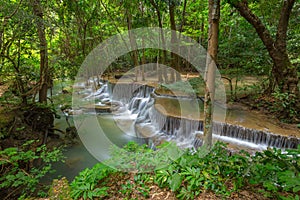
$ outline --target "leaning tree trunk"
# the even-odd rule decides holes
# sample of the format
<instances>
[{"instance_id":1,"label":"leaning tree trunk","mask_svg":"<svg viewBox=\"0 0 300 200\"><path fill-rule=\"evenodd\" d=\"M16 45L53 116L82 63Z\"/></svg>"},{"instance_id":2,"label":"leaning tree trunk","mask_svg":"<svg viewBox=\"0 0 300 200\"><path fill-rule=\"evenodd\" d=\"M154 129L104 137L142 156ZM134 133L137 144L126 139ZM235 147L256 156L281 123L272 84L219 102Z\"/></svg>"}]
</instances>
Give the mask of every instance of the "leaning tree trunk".
<instances>
[{"instance_id":1,"label":"leaning tree trunk","mask_svg":"<svg viewBox=\"0 0 300 200\"><path fill-rule=\"evenodd\" d=\"M247 0L232 2L232 4L239 12L255 29L260 38L264 44L273 62L272 74L275 79L275 85L279 88L281 92L288 92L299 96L299 89L297 86L299 79L297 74L297 70L296 66L292 65L288 56L287 49L287 36L288 24L291 12L293 7L295 3L295 0L284 0L282 8L280 14L279 22L277 27L277 31L275 41L272 36L260 19L260 18L253 13L249 7Z\"/></svg>"},{"instance_id":2,"label":"leaning tree trunk","mask_svg":"<svg viewBox=\"0 0 300 200\"><path fill-rule=\"evenodd\" d=\"M206 66L206 70L204 79L206 83L205 93L204 108L204 124L203 128L204 134L204 145L209 148L211 147L212 143L213 116L214 105L215 87L215 71L216 67L215 62L217 58L218 38L219 25L220 11L220 0L209 0L209 22L210 28L209 26L208 45L208 53Z\"/></svg>"},{"instance_id":3,"label":"leaning tree trunk","mask_svg":"<svg viewBox=\"0 0 300 200\"><path fill-rule=\"evenodd\" d=\"M36 18L36 23L38 31L38 35L40 44L40 78L39 85L40 83L39 96L39 102L42 103L47 103L47 96L48 86L50 86L50 78L48 64L47 39L46 41L45 26L43 20L43 13L42 6L40 0L34 0L32 1L33 7L33 12L37 19Z\"/></svg>"}]
</instances>

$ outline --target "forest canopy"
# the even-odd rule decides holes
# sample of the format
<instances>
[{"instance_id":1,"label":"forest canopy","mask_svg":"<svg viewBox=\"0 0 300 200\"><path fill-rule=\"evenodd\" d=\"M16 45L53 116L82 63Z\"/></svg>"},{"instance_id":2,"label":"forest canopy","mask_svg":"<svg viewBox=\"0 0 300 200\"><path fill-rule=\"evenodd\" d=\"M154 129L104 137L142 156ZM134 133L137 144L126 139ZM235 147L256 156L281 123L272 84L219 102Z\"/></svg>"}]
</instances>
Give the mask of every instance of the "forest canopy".
<instances>
[{"instance_id":1,"label":"forest canopy","mask_svg":"<svg viewBox=\"0 0 300 200\"><path fill-rule=\"evenodd\" d=\"M1 0L0 48L1 70L0 83L10 82L13 92L26 104L29 98L38 94L40 102L46 102L47 90L52 87L54 80L74 79L79 68L87 55L100 43L116 34L136 28L147 27L156 27L172 29L192 38L207 49L208 33L208 1L169 0L159 1L155 0L135 1L124 0L120 1L110 0L33 0L27 1ZM221 2L220 12L218 56L215 61L222 73L227 74L226 79L233 77L240 80L243 75L259 76L263 78L258 92L268 95L277 91L281 93L292 94L294 100L299 94L299 84L300 59L299 55L300 49L299 39L300 35L299 19L300 13L300 4L294 0L280 1L276 0L268 1L259 1L245 0L235 1L227 0ZM175 54L169 52L149 49L134 51L117 59L110 68L112 72L122 72L144 63L157 62L171 66L179 72L184 73L194 72L193 67ZM165 72L158 76L159 82L178 81L182 78L177 74L172 75L168 81ZM176 42L176 37L172 35L171 42ZM132 42L137 38L131 38Z\"/></svg>"}]
</instances>

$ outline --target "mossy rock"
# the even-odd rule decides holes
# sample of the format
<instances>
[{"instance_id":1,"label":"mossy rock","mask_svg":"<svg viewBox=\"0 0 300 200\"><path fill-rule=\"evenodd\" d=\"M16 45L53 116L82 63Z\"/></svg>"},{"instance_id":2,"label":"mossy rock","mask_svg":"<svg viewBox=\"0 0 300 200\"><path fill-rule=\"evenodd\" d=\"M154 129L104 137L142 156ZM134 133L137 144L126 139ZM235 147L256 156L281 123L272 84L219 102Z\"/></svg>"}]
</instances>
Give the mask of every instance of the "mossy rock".
<instances>
[{"instance_id":1,"label":"mossy rock","mask_svg":"<svg viewBox=\"0 0 300 200\"><path fill-rule=\"evenodd\" d=\"M49 192L48 192L50 200L72 200L72 199L70 195L70 187L68 181L64 176L63 178L59 179L54 179L50 188Z\"/></svg>"}]
</instances>

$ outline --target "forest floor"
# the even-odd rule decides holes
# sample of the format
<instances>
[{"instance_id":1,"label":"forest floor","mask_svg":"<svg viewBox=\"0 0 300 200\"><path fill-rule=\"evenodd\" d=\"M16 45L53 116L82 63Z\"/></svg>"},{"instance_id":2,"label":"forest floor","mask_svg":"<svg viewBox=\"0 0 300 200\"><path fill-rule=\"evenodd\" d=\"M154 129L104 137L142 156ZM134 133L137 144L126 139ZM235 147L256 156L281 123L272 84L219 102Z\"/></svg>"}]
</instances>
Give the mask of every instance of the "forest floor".
<instances>
[{"instance_id":1,"label":"forest floor","mask_svg":"<svg viewBox=\"0 0 300 200\"><path fill-rule=\"evenodd\" d=\"M107 200L115 200L132 199L145 200L149 199L158 200L174 200L178 199L173 191L167 188L160 188L157 184L153 183L146 183L144 188L148 188L146 198L141 192L141 188L136 186L134 182L134 173L127 173L129 174L121 175L117 174L112 176L107 177L104 182L106 183L104 186L109 188L107 196L100 199ZM255 186L246 186L240 190L232 193L227 197L220 195L215 194L214 192L210 191L203 190L199 195L194 198L196 200L217 200L221 199L234 200L264 200L273 199L265 196L263 192L258 191L262 188ZM70 193L66 190L69 190L68 185L63 177L61 180L56 180L52 190L50 198L31 198L28 200L47 200L56 199L52 197L62 196L62 194L66 194ZM125 193L120 191L124 191L124 185L128 185L129 182L132 188ZM72 199L65 195L64 199L68 200ZM286 196L289 194L281 193L281 195ZM99 200L99 198L94 198L95 200ZM83 200L82 198L78 200Z\"/></svg>"}]
</instances>

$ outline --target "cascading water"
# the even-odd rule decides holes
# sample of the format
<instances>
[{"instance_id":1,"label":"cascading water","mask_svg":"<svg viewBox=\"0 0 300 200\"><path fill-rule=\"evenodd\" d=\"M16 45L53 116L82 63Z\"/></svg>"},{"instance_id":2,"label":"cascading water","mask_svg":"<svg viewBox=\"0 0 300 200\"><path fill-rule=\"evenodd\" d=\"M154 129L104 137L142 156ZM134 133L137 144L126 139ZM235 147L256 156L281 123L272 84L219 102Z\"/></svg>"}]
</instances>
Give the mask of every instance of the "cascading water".
<instances>
[{"instance_id":1,"label":"cascading water","mask_svg":"<svg viewBox=\"0 0 300 200\"><path fill-rule=\"evenodd\" d=\"M202 143L203 125L202 121L195 120L177 117L175 116L166 116L155 108L155 99L151 94L154 90L154 88L149 86L132 83L134 84L116 84L104 83L100 89L94 93L89 95L89 98L94 97L101 103L98 105L117 105L111 111L115 116L114 118L120 128L130 135L147 138L154 143L160 143L161 140L172 140L182 147L199 147ZM287 148L297 148L298 144L300 144L300 139L295 137L290 137L274 134L269 132L250 129L244 127L225 123L215 122L213 126L213 137L215 140L219 140L239 145L257 149L264 149L268 147ZM127 127L123 126L125 120Z\"/></svg>"}]
</instances>

